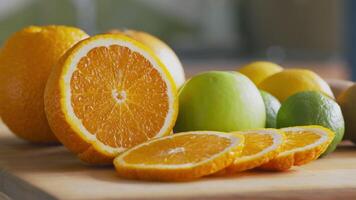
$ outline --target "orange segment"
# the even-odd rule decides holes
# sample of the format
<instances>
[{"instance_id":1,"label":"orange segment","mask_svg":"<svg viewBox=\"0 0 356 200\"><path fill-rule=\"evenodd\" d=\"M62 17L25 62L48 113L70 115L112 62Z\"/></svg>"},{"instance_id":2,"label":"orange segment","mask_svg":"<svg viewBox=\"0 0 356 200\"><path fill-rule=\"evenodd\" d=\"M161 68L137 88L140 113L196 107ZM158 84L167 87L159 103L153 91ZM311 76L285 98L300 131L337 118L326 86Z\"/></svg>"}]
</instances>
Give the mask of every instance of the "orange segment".
<instances>
[{"instance_id":1,"label":"orange segment","mask_svg":"<svg viewBox=\"0 0 356 200\"><path fill-rule=\"evenodd\" d=\"M124 29L126 30L113 29L108 32L108 33L117 34L122 34L126 36L130 37L140 42L148 47L157 55L161 62L165 65L172 76L175 83L178 89L185 81L185 75L183 67L179 59L173 50L166 43L162 41L158 38L146 32L134 30Z\"/></svg>"},{"instance_id":2,"label":"orange segment","mask_svg":"<svg viewBox=\"0 0 356 200\"><path fill-rule=\"evenodd\" d=\"M45 100L48 119L50 124L56 135L62 143L78 155L82 160L93 163L110 163L114 156L131 147L146 141L152 138L169 134L176 119L177 111L177 101L175 84L166 69L149 49L137 42L125 36L108 34L95 36L80 42L64 56L62 61L52 74L47 85ZM62 126L67 126L68 130L64 131ZM78 146L83 146L80 150Z\"/></svg>"},{"instance_id":3,"label":"orange segment","mask_svg":"<svg viewBox=\"0 0 356 200\"><path fill-rule=\"evenodd\" d=\"M251 133L244 134L244 135L246 143L250 144L252 145L246 145L242 152L242 156L249 156L254 155L273 145L274 143L274 139L272 135L266 134L252 133Z\"/></svg>"},{"instance_id":4,"label":"orange segment","mask_svg":"<svg viewBox=\"0 0 356 200\"><path fill-rule=\"evenodd\" d=\"M166 82L161 78L159 73L145 57L136 52L134 52L128 48L116 45L112 45L108 47L96 47L89 51L87 55L81 58L72 76L70 84L71 92L71 103L75 114L82 122L84 127L92 134L96 135L97 139L103 143L114 148L118 147L122 147L126 148L141 143L146 140L153 137L159 132L165 121L169 106ZM106 137L109 135L113 137Z\"/></svg>"},{"instance_id":5,"label":"orange segment","mask_svg":"<svg viewBox=\"0 0 356 200\"><path fill-rule=\"evenodd\" d=\"M241 132L235 132L242 135L243 135L245 139L245 143L244 147L240 156L236 158L232 164L226 168L226 172L230 173L234 173L252 169L261 165L276 157L280 151L284 140L284 133L278 130L274 129L262 129L258 130L254 130Z\"/></svg>"},{"instance_id":6,"label":"orange segment","mask_svg":"<svg viewBox=\"0 0 356 200\"><path fill-rule=\"evenodd\" d=\"M200 132L186 132L164 137L146 142L135 147L118 156L113 162L120 177L128 178L168 181L188 180L211 174L229 165L233 160L242 150L244 138L238 135L207 131Z\"/></svg>"},{"instance_id":7,"label":"orange segment","mask_svg":"<svg viewBox=\"0 0 356 200\"><path fill-rule=\"evenodd\" d=\"M297 148L301 148L305 146L310 145L318 141L322 136L309 131L300 130L300 131L293 132L295 131L286 131L287 139L284 145L283 146L283 151L289 151Z\"/></svg>"},{"instance_id":8,"label":"orange segment","mask_svg":"<svg viewBox=\"0 0 356 200\"><path fill-rule=\"evenodd\" d=\"M280 154L274 159L267 163L261 166L262 169L272 170L276 170L281 171L290 169L292 166L297 165L297 166L306 164L318 158L326 149L333 139L335 134L328 129L320 126L316 126L300 126L280 129L285 132L286 140L282 146L282 150Z\"/></svg>"}]
</instances>

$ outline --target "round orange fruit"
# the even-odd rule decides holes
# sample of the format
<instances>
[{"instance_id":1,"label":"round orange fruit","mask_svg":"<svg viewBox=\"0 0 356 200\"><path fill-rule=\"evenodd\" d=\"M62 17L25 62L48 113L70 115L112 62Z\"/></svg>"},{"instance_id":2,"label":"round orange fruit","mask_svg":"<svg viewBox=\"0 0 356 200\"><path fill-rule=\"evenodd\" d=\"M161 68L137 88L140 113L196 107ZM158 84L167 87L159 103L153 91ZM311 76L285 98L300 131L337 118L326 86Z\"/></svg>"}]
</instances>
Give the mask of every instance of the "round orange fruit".
<instances>
[{"instance_id":1,"label":"round orange fruit","mask_svg":"<svg viewBox=\"0 0 356 200\"><path fill-rule=\"evenodd\" d=\"M48 125L44 110L43 98L45 85L52 67L56 64L61 56L72 46L77 42L87 37L87 34L81 30L76 28L63 26L29 26L13 34L5 43L0 54L0 115L3 121L13 133L26 140L37 143L49 143L56 142L57 140Z\"/></svg>"},{"instance_id":2,"label":"round orange fruit","mask_svg":"<svg viewBox=\"0 0 356 200\"><path fill-rule=\"evenodd\" d=\"M114 157L129 148L153 138L170 134L176 119L178 110L177 91L173 80L168 71L151 50L137 41L123 35L115 34L104 34L95 36L81 41L68 51L54 68L47 83L45 94L45 109L50 126L59 140L82 160L88 163L97 164L111 164Z\"/></svg>"}]
</instances>

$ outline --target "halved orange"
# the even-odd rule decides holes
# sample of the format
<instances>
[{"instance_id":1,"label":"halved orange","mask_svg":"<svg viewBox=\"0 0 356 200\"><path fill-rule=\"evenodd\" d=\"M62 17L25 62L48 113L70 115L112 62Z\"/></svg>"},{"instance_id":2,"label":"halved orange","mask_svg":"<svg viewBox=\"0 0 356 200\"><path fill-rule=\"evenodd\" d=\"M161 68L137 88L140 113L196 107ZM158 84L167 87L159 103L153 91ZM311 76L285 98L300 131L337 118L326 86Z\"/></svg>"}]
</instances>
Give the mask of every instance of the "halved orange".
<instances>
[{"instance_id":1,"label":"halved orange","mask_svg":"<svg viewBox=\"0 0 356 200\"><path fill-rule=\"evenodd\" d=\"M172 78L166 68L149 48L128 37L121 35L104 34L88 38L78 43L64 55L60 62L53 70L47 83L45 94L45 108L50 127L61 142L84 161L90 163L111 163L114 157L129 148L153 138L170 134L176 119L178 109L176 88Z\"/></svg>"},{"instance_id":2,"label":"halved orange","mask_svg":"<svg viewBox=\"0 0 356 200\"><path fill-rule=\"evenodd\" d=\"M257 130L253 130L237 132L236 133L243 135L245 139L245 144L243 149L241 155L236 158L232 164L225 169L225 173L234 173L252 169L261 165L277 157L281 149L284 139L284 133L279 130L275 129L261 129Z\"/></svg>"},{"instance_id":3,"label":"halved orange","mask_svg":"<svg viewBox=\"0 0 356 200\"><path fill-rule=\"evenodd\" d=\"M281 148L283 148L281 152L276 158L265 164L261 166L262 169L271 170L282 171L290 169L294 165L298 166L306 164L318 158L326 149L333 139L335 135L332 131L328 129L321 126L311 125L313 126L299 126L280 129L285 133L286 138L284 143Z\"/></svg>"},{"instance_id":4,"label":"halved orange","mask_svg":"<svg viewBox=\"0 0 356 200\"><path fill-rule=\"evenodd\" d=\"M189 180L193 179L214 173L222 169L231 164L235 157L239 155L243 147L244 140L243 136L235 134L231 134L209 131L197 131L195 132L188 132L180 133L148 141L130 149L115 158L114 162L118 175L125 178L149 180L170 181L176 181Z\"/></svg>"}]
</instances>

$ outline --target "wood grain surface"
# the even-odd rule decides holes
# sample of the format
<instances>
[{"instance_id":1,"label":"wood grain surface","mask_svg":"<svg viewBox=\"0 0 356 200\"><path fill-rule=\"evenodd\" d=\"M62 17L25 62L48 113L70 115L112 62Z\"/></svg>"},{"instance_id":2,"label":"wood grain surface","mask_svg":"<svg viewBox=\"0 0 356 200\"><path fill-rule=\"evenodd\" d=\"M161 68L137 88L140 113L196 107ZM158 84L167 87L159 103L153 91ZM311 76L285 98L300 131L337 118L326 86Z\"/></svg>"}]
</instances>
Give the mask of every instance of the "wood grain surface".
<instances>
[{"instance_id":1,"label":"wood grain surface","mask_svg":"<svg viewBox=\"0 0 356 200\"><path fill-rule=\"evenodd\" d=\"M96 167L88 166L82 163L62 146L37 146L29 144L13 136L5 126L0 123L0 199L20 199L34 199L38 200L47 199L168 199L278 199L338 199L342 200L349 199L356 199L356 147L352 145L346 145L339 147L337 151L329 156L302 167L297 167L287 172L278 173L255 171L242 173L227 177L208 177L192 182L168 183L123 180L116 176L114 168L110 166L106 167Z\"/></svg>"}]
</instances>

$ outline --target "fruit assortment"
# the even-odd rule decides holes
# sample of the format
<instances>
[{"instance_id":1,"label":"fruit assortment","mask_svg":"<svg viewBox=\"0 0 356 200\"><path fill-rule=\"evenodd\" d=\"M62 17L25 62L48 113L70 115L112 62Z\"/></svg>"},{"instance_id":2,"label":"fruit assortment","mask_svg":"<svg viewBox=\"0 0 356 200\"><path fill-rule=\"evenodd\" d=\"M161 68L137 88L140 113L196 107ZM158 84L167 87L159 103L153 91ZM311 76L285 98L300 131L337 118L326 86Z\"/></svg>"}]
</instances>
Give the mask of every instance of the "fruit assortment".
<instances>
[{"instance_id":1,"label":"fruit assortment","mask_svg":"<svg viewBox=\"0 0 356 200\"><path fill-rule=\"evenodd\" d=\"M12 35L5 43L0 52L0 115L3 121L15 135L34 143L61 143L85 162L95 165L113 164L120 177L134 179L165 181L186 181L209 175L228 175L252 169L263 170L284 171L293 167L306 164L333 151L342 139L345 131L348 138L356 142L354 131L356 89L355 84L339 96L335 96L327 82L315 73L306 69L284 69L279 65L268 62L254 62L240 68L236 71L210 71L199 74L186 81L182 65L174 51L162 41L147 33L131 30L112 30L103 34L90 36L78 28L52 25L52 26L31 26L23 29Z\"/></svg>"}]
</instances>

